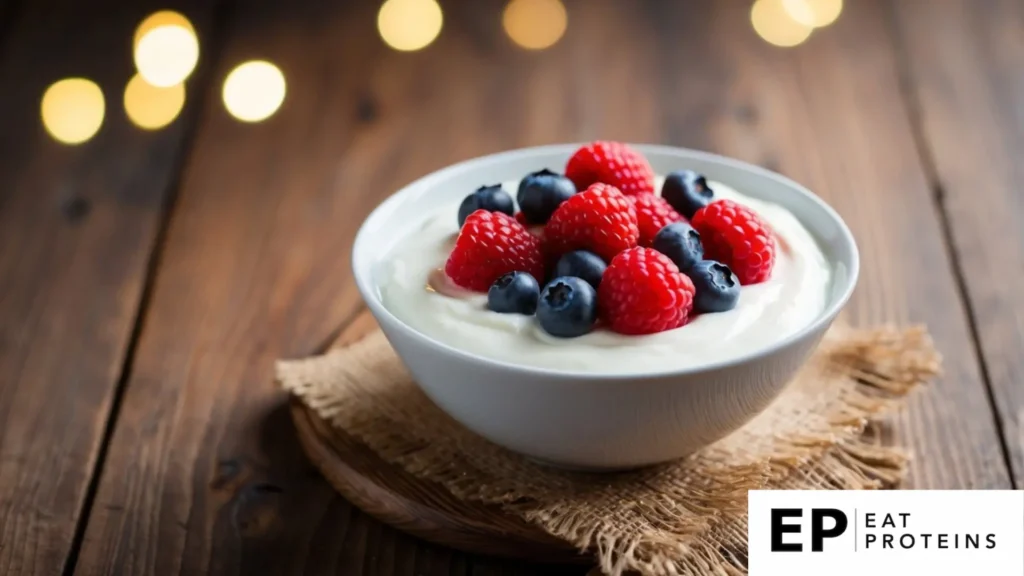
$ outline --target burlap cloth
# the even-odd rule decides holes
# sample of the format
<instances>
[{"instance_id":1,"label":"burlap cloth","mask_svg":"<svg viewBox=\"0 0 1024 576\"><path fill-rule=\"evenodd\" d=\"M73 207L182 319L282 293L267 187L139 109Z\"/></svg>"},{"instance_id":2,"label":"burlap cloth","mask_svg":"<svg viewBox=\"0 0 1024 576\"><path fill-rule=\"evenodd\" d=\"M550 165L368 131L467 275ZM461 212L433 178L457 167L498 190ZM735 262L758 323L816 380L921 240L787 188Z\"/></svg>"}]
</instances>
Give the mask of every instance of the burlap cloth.
<instances>
[{"instance_id":1,"label":"burlap cloth","mask_svg":"<svg viewBox=\"0 0 1024 576\"><path fill-rule=\"evenodd\" d=\"M741 430L682 461L627 473L611 474L573 473L544 467L475 436L435 407L419 390L379 330L350 346L315 358L278 362L278 382L331 424L360 440L383 459L419 477L440 483L460 499L497 505L554 535L592 553L604 573L615 575L633 571L652 575L726 575L746 573L746 496L748 489L870 489L895 487L903 476L907 457L900 449L880 446L871 424L888 411L898 407L909 392L938 372L940 359L923 328L854 330L837 325L829 331L815 355L774 403Z\"/></svg>"}]
</instances>

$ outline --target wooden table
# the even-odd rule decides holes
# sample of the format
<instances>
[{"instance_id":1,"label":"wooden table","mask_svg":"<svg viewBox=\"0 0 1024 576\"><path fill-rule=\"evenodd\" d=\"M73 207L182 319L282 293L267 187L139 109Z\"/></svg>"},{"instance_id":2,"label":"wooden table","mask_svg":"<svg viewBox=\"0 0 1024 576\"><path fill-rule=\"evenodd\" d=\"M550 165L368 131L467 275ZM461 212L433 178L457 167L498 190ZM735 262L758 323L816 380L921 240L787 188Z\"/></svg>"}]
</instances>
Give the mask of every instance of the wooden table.
<instances>
[{"instance_id":1,"label":"wooden table","mask_svg":"<svg viewBox=\"0 0 1024 576\"><path fill-rule=\"evenodd\" d=\"M428 49L407 54L386 47L374 27L379 3L371 0L223 1L6 0L0 8L0 574L215 574L462 575L562 573L566 570L473 557L422 543L375 522L336 496L300 453L282 394L271 383L273 360L316 353L330 343L362 309L349 270L349 246L360 221L380 200L406 182L460 159L527 145L604 138L704 148L775 169L810 186L840 211L858 236L865 269L847 315L855 324L926 322L945 357L945 375L896 419L892 435L916 453L909 484L921 488L1006 488L1024 483L1024 200L1024 4L1017 0L848 0L839 20L794 49L774 48L756 36L749 21L750 0L568 0L569 31L556 46L537 53L516 48L500 29L502 1L446 1L443 33ZM142 132L124 119L119 96L132 71L130 34L145 14L167 6L189 15L199 34L203 53L181 118L164 130ZM97 80L107 95L107 116L98 136L80 146L57 145L40 126L39 99L48 84L67 75ZM289 86L284 106L265 123L243 124L225 113L220 90L226 72L250 58L268 58L283 70Z\"/></svg>"}]
</instances>

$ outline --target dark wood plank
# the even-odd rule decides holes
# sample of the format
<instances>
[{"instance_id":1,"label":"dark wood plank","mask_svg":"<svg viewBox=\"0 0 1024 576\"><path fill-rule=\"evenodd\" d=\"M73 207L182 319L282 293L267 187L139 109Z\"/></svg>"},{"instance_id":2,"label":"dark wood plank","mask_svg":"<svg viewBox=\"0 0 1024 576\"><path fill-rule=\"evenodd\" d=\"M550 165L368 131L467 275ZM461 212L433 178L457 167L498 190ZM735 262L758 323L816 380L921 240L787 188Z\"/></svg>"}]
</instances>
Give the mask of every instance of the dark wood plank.
<instances>
[{"instance_id":1,"label":"dark wood plank","mask_svg":"<svg viewBox=\"0 0 1024 576\"><path fill-rule=\"evenodd\" d=\"M796 50L777 50L757 40L750 28L746 1L644 2L626 12L613 0L570 5L570 30L563 42L540 54L520 52L499 32L500 1L447 5L444 33L429 49L408 55L385 49L374 32L375 1L341 3L324 0L298 4L256 3L239 7L216 77L247 57L267 58L279 64L289 81L289 97L279 114L261 125L240 125L223 114L218 93L207 97L203 124L187 169L122 410L81 554L80 574L274 573L393 574L502 573L504 565L458 555L393 535L339 500L302 457L283 406L286 400L271 384L273 359L304 355L321 347L360 306L347 267L350 242L361 219L385 195L418 175L467 157L524 145L600 137L673 143L713 149L777 168L811 185L842 210L861 240L865 266L863 282L847 315L857 323L927 320L946 358L947 375L902 418L896 434L919 453L912 480L918 487L999 487L1009 483L935 212L899 93L894 55L880 1L852 2L839 22Z\"/></svg>"},{"instance_id":2,"label":"dark wood plank","mask_svg":"<svg viewBox=\"0 0 1024 576\"><path fill-rule=\"evenodd\" d=\"M0 573L7 575L59 574L74 547L76 526L88 501L88 493L142 296L147 268L185 139L185 119L157 133L145 133L129 125L120 105L124 85L132 75L131 36L138 21L164 3L56 0L48 2L5 3L0 12L18 15L0 31L0 212ZM101 85L106 99L106 117L100 132L89 142L73 148L56 143L46 134L40 122L39 102L48 84L67 76L86 76ZM197 26L206 26L204 8L195 12Z\"/></svg>"},{"instance_id":3,"label":"dark wood plank","mask_svg":"<svg viewBox=\"0 0 1024 576\"><path fill-rule=\"evenodd\" d=\"M414 72L424 61L451 74L448 64L428 54L405 57L385 49L374 34L376 2L343 3L323 1L285 7L276 2L241 4L231 17L225 54L216 65L217 80L246 58L269 58L283 69L289 83L289 96L279 114L266 123L246 126L228 117L215 90L202 103L204 120L186 170L129 385L77 569L80 574L263 573L401 574L460 575L475 567L504 566L424 545L371 521L335 495L301 454L282 396L273 389L271 363L277 356L307 354L357 308L357 295L349 279L348 250L357 223L390 189L472 151L479 124L465 135L452 134L453 149L441 158L409 137L439 131L438 118L408 114L424 91L431 93L432 105L456 111L425 72Z\"/></svg>"},{"instance_id":4,"label":"dark wood plank","mask_svg":"<svg viewBox=\"0 0 1024 576\"><path fill-rule=\"evenodd\" d=\"M925 7L922 1L893 2L897 30L906 59L911 103L921 122L922 149L934 165L932 179L945 213L986 368L1018 488L1024 484L1024 351L1024 203L1021 191L1024 182L1024 86L1019 82L1021 64L1024 60L1024 4L1015 0L940 0Z\"/></svg>"},{"instance_id":5,"label":"dark wood plank","mask_svg":"<svg viewBox=\"0 0 1024 576\"><path fill-rule=\"evenodd\" d=\"M901 102L895 51L887 25L887 5L880 1L848 2L838 22L812 36L805 45L789 50L774 49L742 29L745 7L737 3L720 4L710 32L729 40L708 53L733 81L697 100L713 111L704 120L711 147L778 170L806 184L830 202L847 219L859 242L862 258L862 280L845 316L859 325L887 322L926 322L945 358L945 374L928 393L918 395L897 422L898 441L909 444L916 456L911 468L910 486L922 488L985 488L1009 486L1008 476L975 354L971 345L965 308L957 293L950 256L944 248L941 227L922 163L916 151L910 122ZM688 83L682 74L671 95L686 98ZM661 52L667 55L687 54L685 47L676 43ZM686 109L703 109L691 103Z\"/></svg>"}]
</instances>

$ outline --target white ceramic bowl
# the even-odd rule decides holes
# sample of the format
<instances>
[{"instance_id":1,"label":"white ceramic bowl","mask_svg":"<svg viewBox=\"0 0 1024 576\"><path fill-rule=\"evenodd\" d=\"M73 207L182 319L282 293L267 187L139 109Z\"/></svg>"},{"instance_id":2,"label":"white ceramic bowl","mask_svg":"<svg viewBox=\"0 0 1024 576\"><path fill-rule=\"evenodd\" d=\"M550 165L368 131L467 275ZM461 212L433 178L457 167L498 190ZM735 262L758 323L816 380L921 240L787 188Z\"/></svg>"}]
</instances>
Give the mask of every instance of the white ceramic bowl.
<instances>
[{"instance_id":1,"label":"white ceramic bowl","mask_svg":"<svg viewBox=\"0 0 1024 576\"><path fill-rule=\"evenodd\" d=\"M761 412L782 390L798 368L804 363L853 291L858 276L859 259L855 241L842 219L823 201L797 183L759 167L712 154L672 147L636 145L659 175L688 167L750 196L782 205L794 214L814 236L833 267L833 279L826 309L807 327L773 345L731 360L701 367L655 373L603 375L564 372L510 364L476 356L438 342L403 323L384 306L376 283L375 269L399 239L394 232L411 229L426 208L461 197L482 183L515 180L543 167L561 168L578 145L570 144L516 150L462 162L429 175L403 188L378 206L360 228L353 249L354 274L360 292L386 336L425 393L444 411L481 436L524 455L560 466L589 469L623 469L662 462L685 456L727 435Z\"/></svg>"}]
</instances>

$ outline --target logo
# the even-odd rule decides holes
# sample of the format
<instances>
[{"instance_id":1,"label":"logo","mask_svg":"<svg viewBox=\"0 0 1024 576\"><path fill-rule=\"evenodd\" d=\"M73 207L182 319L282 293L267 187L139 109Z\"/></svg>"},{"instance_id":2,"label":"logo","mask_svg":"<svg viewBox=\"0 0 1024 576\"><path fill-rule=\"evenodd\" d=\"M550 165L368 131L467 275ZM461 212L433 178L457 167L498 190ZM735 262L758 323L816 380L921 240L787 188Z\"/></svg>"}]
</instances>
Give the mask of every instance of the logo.
<instances>
[{"instance_id":1,"label":"logo","mask_svg":"<svg viewBox=\"0 0 1024 576\"><path fill-rule=\"evenodd\" d=\"M810 533L811 537L811 551L822 552L825 538L835 538L845 533L849 523L846 514L840 510L832 508L821 509L815 508L810 511L811 521ZM771 552L801 552L805 549L801 543L783 543L783 533L801 533L801 526L797 524L788 524L784 522L788 518L802 518L803 510L799 508L772 508L771 513ZM825 529L825 519L831 519L833 527Z\"/></svg>"},{"instance_id":2,"label":"logo","mask_svg":"<svg viewBox=\"0 0 1024 576\"><path fill-rule=\"evenodd\" d=\"M858 575L885 576L920 572L935 576L981 573L991 576L1024 576L1024 491L750 491L749 496L748 540L750 576Z\"/></svg>"}]
</instances>

